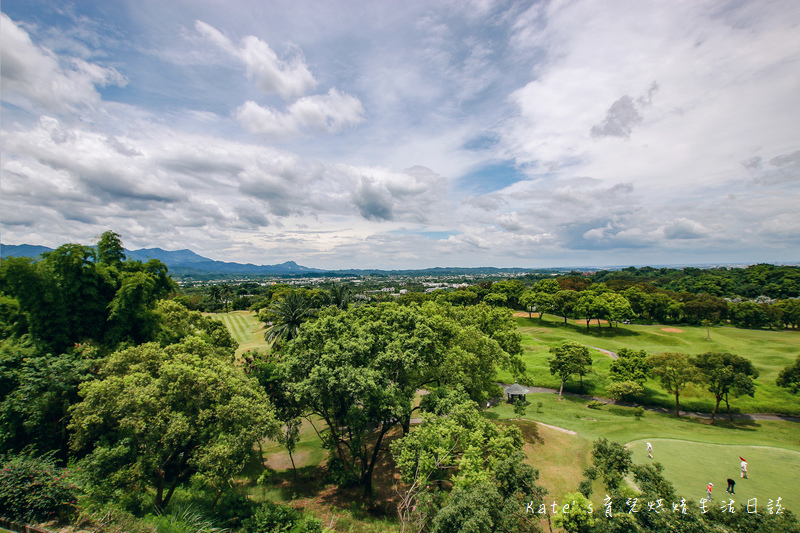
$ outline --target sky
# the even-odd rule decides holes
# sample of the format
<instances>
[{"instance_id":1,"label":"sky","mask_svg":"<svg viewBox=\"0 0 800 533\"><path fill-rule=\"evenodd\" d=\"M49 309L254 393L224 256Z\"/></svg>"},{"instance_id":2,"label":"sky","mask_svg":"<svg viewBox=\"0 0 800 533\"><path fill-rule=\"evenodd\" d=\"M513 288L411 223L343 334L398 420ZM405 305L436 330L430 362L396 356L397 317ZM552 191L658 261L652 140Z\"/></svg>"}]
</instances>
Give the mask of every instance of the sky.
<instances>
[{"instance_id":1,"label":"sky","mask_svg":"<svg viewBox=\"0 0 800 533\"><path fill-rule=\"evenodd\" d=\"M214 260L271 264L293 261L312 268L424 268L438 266L554 267L558 266L800 262L800 2L763 0L377 1L150 0L88 1L3 0L0 30L2 174L0 181L0 237L3 243L57 246L66 242L93 243L108 228L120 234L127 248L189 249Z\"/></svg>"}]
</instances>

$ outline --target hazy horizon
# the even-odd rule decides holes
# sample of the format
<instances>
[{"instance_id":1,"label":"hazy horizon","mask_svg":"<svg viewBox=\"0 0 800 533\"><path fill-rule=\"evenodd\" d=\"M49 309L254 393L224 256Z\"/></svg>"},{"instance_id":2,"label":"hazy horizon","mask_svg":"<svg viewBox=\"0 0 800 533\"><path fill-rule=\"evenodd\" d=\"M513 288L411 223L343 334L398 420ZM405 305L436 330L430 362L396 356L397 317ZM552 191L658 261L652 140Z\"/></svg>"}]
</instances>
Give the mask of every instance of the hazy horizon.
<instances>
[{"instance_id":1,"label":"hazy horizon","mask_svg":"<svg viewBox=\"0 0 800 533\"><path fill-rule=\"evenodd\" d=\"M4 244L90 243L108 228L120 233L126 248L189 249L213 260L271 265L288 261L315 268L421 269L437 265L519 267L789 263L800 261L800 135L800 3L789 0L754 2L557 1L381 2L258 2L254 0L175 2L5 0L2 4L2 164L0 232Z\"/></svg>"}]
</instances>

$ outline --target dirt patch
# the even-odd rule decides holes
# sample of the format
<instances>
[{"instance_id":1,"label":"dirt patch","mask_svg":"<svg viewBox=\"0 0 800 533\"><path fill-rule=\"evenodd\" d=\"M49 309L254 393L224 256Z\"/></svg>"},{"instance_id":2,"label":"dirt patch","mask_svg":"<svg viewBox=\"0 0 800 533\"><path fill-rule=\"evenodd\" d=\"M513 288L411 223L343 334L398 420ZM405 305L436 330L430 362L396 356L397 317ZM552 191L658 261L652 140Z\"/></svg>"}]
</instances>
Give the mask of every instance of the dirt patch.
<instances>
[{"instance_id":1,"label":"dirt patch","mask_svg":"<svg viewBox=\"0 0 800 533\"><path fill-rule=\"evenodd\" d=\"M584 319L573 319L573 323L577 325L584 326L585 328L586 324L586 320ZM596 326L598 322L598 319L594 318L593 317L590 321L590 325L594 325ZM599 322L601 324L608 324L608 321L604 319L600 319Z\"/></svg>"},{"instance_id":2,"label":"dirt patch","mask_svg":"<svg viewBox=\"0 0 800 533\"><path fill-rule=\"evenodd\" d=\"M685 331L684 330L677 328L673 328L669 327L667 328L661 328L661 331L672 333L682 333Z\"/></svg>"},{"instance_id":3,"label":"dirt patch","mask_svg":"<svg viewBox=\"0 0 800 533\"><path fill-rule=\"evenodd\" d=\"M281 453L276 453L269 456L266 461L266 465L273 470L280 471L288 470L292 468L292 464L288 452L279 452ZM305 466L308 459L309 453L308 451L297 451L293 453L294 462L297 467Z\"/></svg>"}]
</instances>

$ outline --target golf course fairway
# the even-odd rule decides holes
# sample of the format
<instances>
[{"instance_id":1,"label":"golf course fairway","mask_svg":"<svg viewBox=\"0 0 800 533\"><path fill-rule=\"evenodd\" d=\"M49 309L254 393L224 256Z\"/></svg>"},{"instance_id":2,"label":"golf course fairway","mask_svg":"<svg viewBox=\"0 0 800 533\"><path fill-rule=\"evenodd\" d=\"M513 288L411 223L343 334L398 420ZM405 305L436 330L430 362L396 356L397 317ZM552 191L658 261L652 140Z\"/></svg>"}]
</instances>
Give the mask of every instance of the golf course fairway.
<instances>
[{"instance_id":1,"label":"golf course fairway","mask_svg":"<svg viewBox=\"0 0 800 533\"><path fill-rule=\"evenodd\" d=\"M734 500L737 507L741 504L747 505L749 499L756 498L759 512L768 513L767 506L770 499L774 502L780 496L782 507L800 513L800 452L777 447L710 444L674 439L651 438L631 441L625 445L632 450L634 463L644 464L659 462L664 468L664 475L675 487L677 494L697 502L706 496L706 485L710 482L714 484L713 495L715 505L721 506L723 501ZM748 464L748 479L740 479L740 456L746 459ZM728 478L735 480L735 495L731 496L725 493ZM647 457L646 442L653 444L653 460Z\"/></svg>"}]
</instances>

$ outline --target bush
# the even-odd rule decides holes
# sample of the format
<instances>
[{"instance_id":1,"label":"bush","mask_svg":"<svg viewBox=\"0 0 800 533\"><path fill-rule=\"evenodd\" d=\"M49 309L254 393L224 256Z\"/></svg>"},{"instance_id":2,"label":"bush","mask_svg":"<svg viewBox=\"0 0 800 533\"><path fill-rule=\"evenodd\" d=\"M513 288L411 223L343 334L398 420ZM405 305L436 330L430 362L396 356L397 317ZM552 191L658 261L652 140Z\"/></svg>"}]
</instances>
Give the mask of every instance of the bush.
<instances>
[{"instance_id":1,"label":"bush","mask_svg":"<svg viewBox=\"0 0 800 533\"><path fill-rule=\"evenodd\" d=\"M593 400L588 403L587 406L590 409L599 409L605 404L602 402Z\"/></svg>"},{"instance_id":2,"label":"bush","mask_svg":"<svg viewBox=\"0 0 800 533\"><path fill-rule=\"evenodd\" d=\"M307 516L288 506L267 502L257 509L252 517L244 522L242 530L246 533L322 533L321 522L313 517Z\"/></svg>"},{"instance_id":3,"label":"bush","mask_svg":"<svg viewBox=\"0 0 800 533\"><path fill-rule=\"evenodd\" d=\"M27 522L38 522L55 519L66 519L74 513L78 489L65 478L69 471L55 466L51 453L37 458L24 456L12 457L5 461L0 475L0 515Z\"/></svg>"},{"instance_id":4,"label":"bush","mask_svg":"<svg viewBox=\"0 0 800 533\"><path fill-rule=\"evenodd\" d=\"M229 530L217 528L212 521L191 505L184 506L176 506L174 510L168 514L164 514L156 516L148 515L145 520L155 525L155 533L219 533L228 532Z\"/></svg>"},{"instance_id":5,"label":"bush","mask_svg":"<svg viewBox=\"0 0 800 533\"><path fill-rule=\"evenodd\" d=\"M644 390L642 386L633 381L623 381L617 382L611 384L606 387L606 392L612 399L617 400L628 399L628 400L640 398L644 395Z\"/></svg>"}]
</instances>

